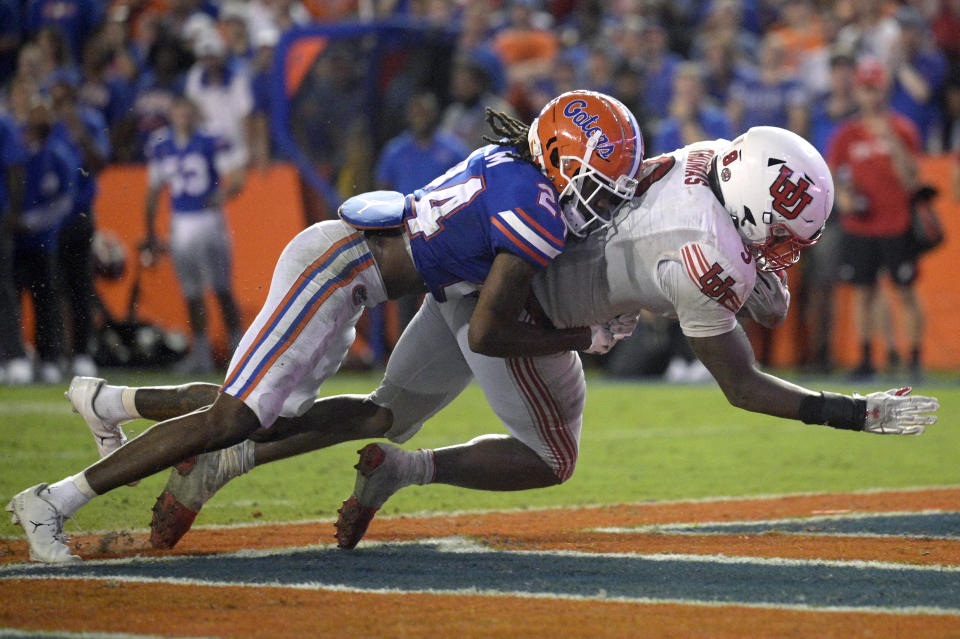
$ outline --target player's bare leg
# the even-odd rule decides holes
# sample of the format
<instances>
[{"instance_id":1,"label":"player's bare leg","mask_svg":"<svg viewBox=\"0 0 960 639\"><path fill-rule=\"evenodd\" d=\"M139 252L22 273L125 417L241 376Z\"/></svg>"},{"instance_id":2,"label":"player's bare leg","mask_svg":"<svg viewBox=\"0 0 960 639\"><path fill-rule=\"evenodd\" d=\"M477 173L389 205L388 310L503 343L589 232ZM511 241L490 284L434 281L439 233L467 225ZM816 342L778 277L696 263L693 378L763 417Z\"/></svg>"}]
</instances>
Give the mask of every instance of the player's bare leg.
<instances>
[{"instance_id":1,"label":"player's bare leg","mask_svg":"<svg viewBox=\"0 0 960 639\"><path fill-rule=\"evenodd\" d=\"M369 444L359 451L360 459L356 467L358 472L353 493L339 509L335 535L340 548L349 549L355 547L365 533L373 517L392 494L407 486L417 484L439 483L480 490L499 491L511 491L547 487L560 483L560 478L534 451L514 437L498 435L484 435L465 444L432 450L407 451L388 444Z\"/></svg>"},{"instance_id":2,"label":"player's bare leg","mask_svg":"<svg viewBox=\"0 0 960 639\"><path fill-rule=\"evenodd\" d=\"M194 455L231 446L246 439L259 425L258 417L243 402L229 395L221 394L211 406L157 424L140 436L76 475L65 478L51 485L42 484L26 489L13 498L8 507L14 514L14 522L23 524L31 549L31 556L44 561L58 562L73 559L63 532L63 522L93 498L123 485L132 483ZM29 522L40 522L30 527Z\"/></svg>"},{"instance_id":3,"label":"player's bare leg","mask_svg":"<svg viewBox=\"0 0 960 639\"><path fill-rule=\"evenodd\" d=\"M382 436L390 427L393 418L389 410L376 405L364 395L347 395L320 399L301 417L278 419L270 429L261 429L251 434L251 438L229 448L205 453L178 465L171 472L167 484L154 506L151 524L151 544L157 548L172 548L191 527L202 506L221 488L234 478L250 471L253 467L347 441Z\"/></svg>"},{"instance_id":4,"label":"player's bare leg","mask_svg":"<svg viewBox=\"0 0 960 639\"><path fill-rule=\"evenodd\" d=\"M133 389L133 400L137 415L131 417L139 417L153 421L161 421L173 418L213 404L219 395L219 385L208 383L199 382L176 386L144 387Z\"/></svg>"},{"instance_id":5,"label":"player's bare leg","mask_svg":"<svg viewBox=\"0 0 960 639\"><path fill-rule=\"evenodd\" d=\"M194 455L231 446L244 440L259 427L259 421L252 411L241 401L229 395L221 394L212 405L172 419L160 422L107 457L86 469L83 474L95 494L102 494L131 481L138 480L171 466Z\"/></svg>"}]
</instances>

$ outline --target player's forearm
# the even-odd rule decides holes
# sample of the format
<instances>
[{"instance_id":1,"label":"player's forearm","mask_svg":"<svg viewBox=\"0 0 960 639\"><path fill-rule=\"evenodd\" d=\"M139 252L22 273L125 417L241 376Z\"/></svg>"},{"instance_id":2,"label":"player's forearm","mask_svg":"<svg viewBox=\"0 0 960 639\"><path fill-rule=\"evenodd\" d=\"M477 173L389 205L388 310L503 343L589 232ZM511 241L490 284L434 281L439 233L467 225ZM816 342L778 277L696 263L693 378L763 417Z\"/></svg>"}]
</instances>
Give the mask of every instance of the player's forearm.
<instances>
[{"instance_id":1,"label":"player's forearm","mask_svg":"<svg viewBox=\"0 0 960 639\"><path fill-rule=\"evenodd\" d=\"M549 329L522 322L515 322L495 326L480 330L473 330L473 322L468 336L470 348L477 353L493 357L530 357L546 355L573 350L583 350L590 347L591 341L590 328Z\"/></svg>"},{"instance_id":2,"label":"player's forearm","mask_svg":"<svg viewBox=\"0 0 960 639\"><path fill-rule=\"evenodd\" d=\"M720 386L730 403L735 406L750 411L790 419L800 419L800 407L804 399L816 393L756 369L748 374L735 376Z\"/></svg>"}]
</instances>

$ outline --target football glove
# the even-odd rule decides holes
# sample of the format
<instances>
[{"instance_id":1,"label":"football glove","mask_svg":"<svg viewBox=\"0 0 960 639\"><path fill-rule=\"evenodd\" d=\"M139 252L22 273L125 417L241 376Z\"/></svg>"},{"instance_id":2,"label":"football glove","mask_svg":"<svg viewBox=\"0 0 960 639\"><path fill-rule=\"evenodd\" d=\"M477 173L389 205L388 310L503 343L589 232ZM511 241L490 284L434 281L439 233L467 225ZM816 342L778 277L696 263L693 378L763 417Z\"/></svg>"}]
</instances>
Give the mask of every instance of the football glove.
<instances>
[{"instance_id":1,"label":"football glove","mask_svg":"<svg viewBox=\"0 0 960 639\"><path fill-rule=\"evenodd\" d=\"M908 396L912 389L907 387L872 393L864 397L854 394L855 399L866 399L866 418L863 431L878 434L920 435L925 431L925 427L936 423L938 416L930 414L939 410L939 403L936 398L923 396Z\"/></svg>"},{"instance_id":2,"label":"football glove","mask_svg":"<svg viewBox=\"0 0 960 639\"><path fill-rule=\"evenodd\" d=\"M604 354L610 351L617 342L632 335L639 321L639 313L624 313L602 324L591 326L591 346L583 352L593 354Z\"/></svg>"},{"instance_id":3,"label":"football glove","mask_svg":"<svg viewBox=\"0 0 960 639\"><path fill-rule=\"evenodd\" d=\"M790 297L790 292L787 285L787 276L783 270L774 272L758 271L755 284L745 303L744 307L752 319L758 323L768 328L773 328L780 324L785 318L789 309Z\"/></svg>"}]
</instances>

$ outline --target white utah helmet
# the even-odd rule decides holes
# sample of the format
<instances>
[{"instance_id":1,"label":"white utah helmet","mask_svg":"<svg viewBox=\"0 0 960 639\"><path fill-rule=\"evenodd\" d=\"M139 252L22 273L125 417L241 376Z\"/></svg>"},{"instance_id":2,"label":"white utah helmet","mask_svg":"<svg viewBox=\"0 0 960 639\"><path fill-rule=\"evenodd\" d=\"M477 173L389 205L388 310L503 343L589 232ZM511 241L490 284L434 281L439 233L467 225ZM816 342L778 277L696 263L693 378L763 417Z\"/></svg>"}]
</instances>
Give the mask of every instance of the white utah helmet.
<instances>
[{"instance_id":1,"label":"white utah helmet","mask_svg":"<svg viewBox=\"0 0 960 639\"><path fill-rule=\"evenodd\" d=\"M833 205L835 191L831 173L821 154L807 141L793 132L775 127L762 126L752 128L719 151L716 162L717 180L724 204L759 270L776 271L797 263L801 250L818 242Z\"/></svg>"}]
</instances>

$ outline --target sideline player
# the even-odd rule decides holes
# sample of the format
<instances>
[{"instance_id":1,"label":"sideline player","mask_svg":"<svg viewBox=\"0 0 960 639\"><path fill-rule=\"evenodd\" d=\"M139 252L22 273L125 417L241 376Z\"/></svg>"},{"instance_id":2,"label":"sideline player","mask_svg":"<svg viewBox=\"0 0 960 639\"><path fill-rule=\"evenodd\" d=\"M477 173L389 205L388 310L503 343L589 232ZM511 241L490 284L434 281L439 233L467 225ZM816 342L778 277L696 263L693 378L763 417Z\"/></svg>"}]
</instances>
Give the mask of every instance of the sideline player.
<instances>
[{"instance_id":1,"label":"sideline player","mask_svg":"<svg viewBox=\"0 0 960 639\"><path fill-rule=\"evenodd\" d=\"M179 95L171 106L171 126L155 132L147 147L149 189L146 198L146 248L154 252L159 246L154 227L161 190L168 188L171 203L170 248L179 283L186 302L193 341L189 354L177 365L180 372L199 374L212 372L214 365L207 330L207 317L204 299L205 285L214 291L229 337L231 347L235 346L241 332L240 318L231 283L231 255L229 235L222 206L243 188L243 170L234 164L227 142L197 129L197 107L187 98Z\"/></svg>"},{"instance_id":2,"label":"sideline player","mask_svg":"<svg viewBox=\"0 0 960 639\"><path fill-rule=\"evenodd\" d=\"M567 249L533 280L535 295L556 327L590 324L599 318L642 309L677 316L686 336L731 403L747 410L838 428L882 434L918 434L935 421L936 399L905 396L904 390L850 396L810 391L758 370L750 345L735 318L742 311L769 326L785 317L790 295L780 277L783 268L797 261L801 250L816 243L832 206L833 186L828 168L813 147L785 129L754 128L732 142L723 140L695 144L644 163L635 200L617 216L616 225L568 245ZM475 372L493 405L498 406L488 389L497 370L473 369L486 359L468 354L456 340L466 328L464 318L429 299L402 336L389 361L383 382L372 395L325 398L287 430L279 427L270 433L285 440L255 443L247 441L230 450L202 455L190 472L172 471L167 490L179 506L158 502L151 540L162 548L175 544L205 501L232 478L254 466L347 440L386 436L397 443L406 440L460 391ZM374 513L394 491L414 483L445 483L492 490L514 489L559 482L563 476L538 474L536 463L522 476L498 463L489 450L512 439L488 435L467 444L428 451L406 451L383 443L363 447L355 490L338 519L338 542L345 548L357 544ZM517 373L528 391L548 400L547 390L564 390L567 404L539 402L544 419L531 425L562 426L558 409L581 405L584 385L539 386L531 359L507 358L498 374ZM193 386L193 403L176 401L187 390L127 389L135 409L117 418L164 417L164 410L193 410L215 393L215 387ZM542 459L575 461L575 439L560 436L550 441L567 456L554 457L555 450L539 450ZM517 441L531 437L503 419ZM570 476L573 464L555 467Z\"/></svg>"},{"instance_id":3,"label":"sideline player","mask_svg":"<svg viewBox=\"0 0 960 639\"><path fill-rule=\"evenodd\" d=\"M278 263L266 304L236 350L224 384L208 407L162 422L121 448L123 437L106 405L121 409L128 403L122 390L91 378L75 378L68 395L94 429L102 455L114 451L86 470L52 485L38 484L14 496L8 507L26 532L33 560L56 562L74 560L63 533L63 522L92 498L200 454L230 446L271 428L280 416L294 417L315 411L334 416L343 400L315 400L321 382L337 369L350 343L362 308L405 294L429 289L434 305L470 313L462 319L464 348L496 358L507 353L543 360L560 357L562 365L543 372L574 381L582 404L582 370L574 349L608 349L613 340L609 326L557 329L526 323L521 314L534 274L563 250L566 228L577 234L606 220L634 194L636 173L642 160L642 140L634 116L615 99L593 92L579 91L564 94L547 104L533 128L496 113L489 120L499 141L482 148L419 191L392 207L390 193L379 195L387 200L356 198L340 209L343 221L321 222L303 231L288 245ZM508 443L496 452L522 477L527 471L524 464L540 464L539 473L550 472L537 455ZM360 397L347 399L345 405L374 420L383 418L385 409ZM521 406L525 389L516 387L503 393ZM580 404L569 411L578 435ZM542 433L542 448L552 444L553 433ZM157 509L174 516L175 503L166 512L162 502ZM546 152L547 165L534 161Z\"/></svg>"}]
</instances>

